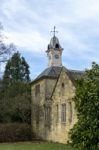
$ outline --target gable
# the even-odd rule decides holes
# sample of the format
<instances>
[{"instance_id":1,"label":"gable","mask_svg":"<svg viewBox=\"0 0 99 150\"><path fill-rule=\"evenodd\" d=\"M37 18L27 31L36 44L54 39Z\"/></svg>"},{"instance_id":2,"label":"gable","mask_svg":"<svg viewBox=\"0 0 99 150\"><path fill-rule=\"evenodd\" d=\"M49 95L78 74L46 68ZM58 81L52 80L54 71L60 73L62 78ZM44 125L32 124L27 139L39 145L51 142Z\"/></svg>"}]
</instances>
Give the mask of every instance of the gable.
<instances>
[{"instance_id":1,"label":"gable","mask_svg":"<svg viewBox=\"0 0 99 150\"><path fill-rule=\"evenodd\" d=\"M58 80L56 84L55 89L54 89L52 97L56 96L55 97L67 96L69 98L73 97L75 92L75 86L73 82L68 74L68 70L67 70L63 67Z\"/></svg>"},{"instance_id":2,"label":"gable","mask_svg":"<svg viewBox=\"0 0 99 150\"><path fill-rule=\"evenodd\" d=\"M61 93L62 88L62 84L64 84L64 88L67 88L64 91L67 89L68 91L68 93L73 90L75 89L76 84L76 80L80 78L81 78L81 77L84 72L80 71L73 70L69 70L64 67L57 67L54 66L47 68L33 81L31 83L32 86L35 85L40 82L42 83L44 80L45 87L44 89L46 94L45 95L46 98L52 98L53 95L58 85L58 88L57 93ZM43 87L42 85L41 87Z\"/></svg>"}]
</instances>

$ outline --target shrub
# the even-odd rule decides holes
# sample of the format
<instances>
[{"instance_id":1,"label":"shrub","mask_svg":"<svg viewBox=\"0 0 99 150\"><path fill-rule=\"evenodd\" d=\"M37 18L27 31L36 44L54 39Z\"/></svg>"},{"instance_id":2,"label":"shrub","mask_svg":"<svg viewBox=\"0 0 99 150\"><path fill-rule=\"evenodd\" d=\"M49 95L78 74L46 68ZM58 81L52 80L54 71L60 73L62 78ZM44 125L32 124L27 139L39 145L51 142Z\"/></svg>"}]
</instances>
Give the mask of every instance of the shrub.
<instances>
[{"instance_id":1,"label":"shrub","mask_svg":"<svg viewBox=\"0 0 99 150\"><path fill-rule=\"evenodd\" d=\"M0 142L11 142L26 141L30 141L31 139L31 126L27 124L14 123L11 123L7 124L0 124Z\"/></svg>"},{"instance_id":2,"label":"shrub","mask_svg":"<svg viewBox=\"0 0 99 150\"><path fill-rule=\"evenodd\" d=\"M95 63L92 64L92 69L88 70L86 70L84 74L82 79L81 79L77 82L76 93L74 99L75 104L77 112L78 117L78 121L76 125L73 128L70 133L71 135L72 144L78 149L78 148L81 150L99 150L99 65Z\"/></svg>"}]
</instances>

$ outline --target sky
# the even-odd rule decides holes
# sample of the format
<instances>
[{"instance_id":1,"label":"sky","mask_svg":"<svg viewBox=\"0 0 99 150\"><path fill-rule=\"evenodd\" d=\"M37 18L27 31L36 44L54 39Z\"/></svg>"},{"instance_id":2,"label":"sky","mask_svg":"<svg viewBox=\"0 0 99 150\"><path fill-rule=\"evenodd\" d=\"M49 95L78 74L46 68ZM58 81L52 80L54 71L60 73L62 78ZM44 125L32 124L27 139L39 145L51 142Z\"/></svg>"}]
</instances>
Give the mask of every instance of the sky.
<instances>
[{"instance_id":1,"label":"sky","mask_svg":"<svg viewBox=\"0 0 99 150\"><path fill-rule=\"evenodd\" d=\"M94 61L99 64L99 0L0 0L0 22L2 23L4 30L3 32L6 37L6 43L12 43L12 42L16 45L17 49L26 60L30 67L30 75L32 80L41 72L48 67L48 59L46 53L47 47L53 34L50 32L55 25L58 32L56 35L60 41L60 45L64 48L62 59L62 63L66 68L76 70L83 70L91 67L91 63Z\"/></svg>"}]
</instances>

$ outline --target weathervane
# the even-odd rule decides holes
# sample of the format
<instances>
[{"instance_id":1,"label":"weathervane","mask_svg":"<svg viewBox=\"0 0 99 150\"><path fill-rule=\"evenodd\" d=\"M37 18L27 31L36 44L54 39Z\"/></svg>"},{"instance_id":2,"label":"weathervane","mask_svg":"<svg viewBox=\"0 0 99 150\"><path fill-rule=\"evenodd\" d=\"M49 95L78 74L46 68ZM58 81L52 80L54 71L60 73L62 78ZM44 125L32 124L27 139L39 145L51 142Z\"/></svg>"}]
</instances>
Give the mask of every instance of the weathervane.
<instances>
[{"instance_id":1,"label":"weathervane","mask_svg":"<svg viewBox=\"0 0 99 150\"><path fill-rule=\"evenodd\" d=\"M56 27L54 25L54 30L50 32L53 32L54 37L56 32L57 33L59 32L57 31L56 31Z\"/></svg>"}]
</instances>

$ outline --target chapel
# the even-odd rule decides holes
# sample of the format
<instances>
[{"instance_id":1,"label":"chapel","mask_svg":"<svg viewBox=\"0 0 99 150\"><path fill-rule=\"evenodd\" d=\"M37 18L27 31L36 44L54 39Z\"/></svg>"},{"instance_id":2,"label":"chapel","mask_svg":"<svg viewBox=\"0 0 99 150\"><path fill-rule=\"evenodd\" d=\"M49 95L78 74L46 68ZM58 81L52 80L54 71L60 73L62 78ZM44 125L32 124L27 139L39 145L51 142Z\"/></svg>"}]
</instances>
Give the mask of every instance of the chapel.
<instances>
[{"instance_id":1,"label":"chapel","mask_svg":"<svg viewBox=\"0 0 99 150\"><path fill-rule=\"evenodd\" d=\"M80 78L82 75L82 71L71 70L62 65L62 57L63 49L58 38L56 37L55 32L55 26L54 29L54 34L49 43L46 51L48 58L48 67L39 75L31 82L31 89L32 101L31 105L32 111L31 119L32 129L36 136L36 137L41 139L56 142L65 143L69 140L69 134L68 134L70 130L74 125L77 121L77 114L75 109L75 105L72 99L74 98L76 87L76 80Z\"/></svg>"}]
</instances>

